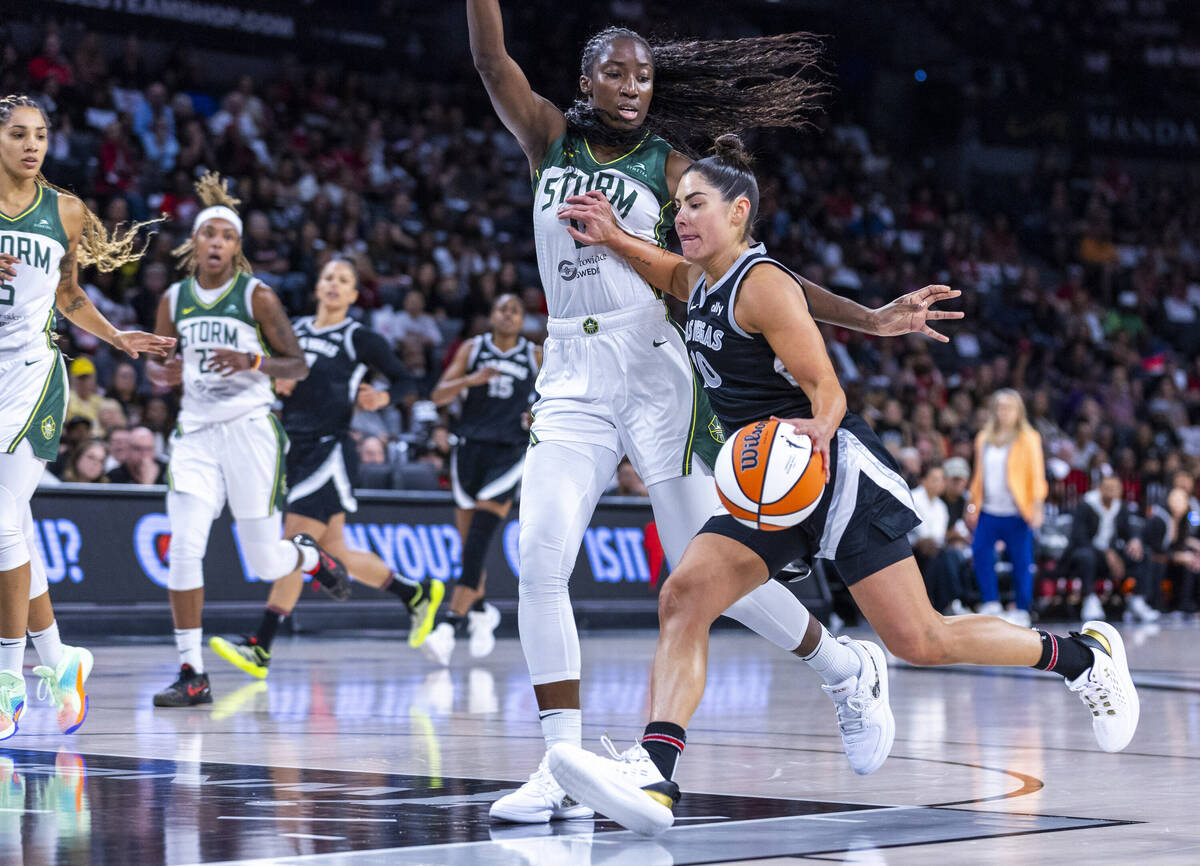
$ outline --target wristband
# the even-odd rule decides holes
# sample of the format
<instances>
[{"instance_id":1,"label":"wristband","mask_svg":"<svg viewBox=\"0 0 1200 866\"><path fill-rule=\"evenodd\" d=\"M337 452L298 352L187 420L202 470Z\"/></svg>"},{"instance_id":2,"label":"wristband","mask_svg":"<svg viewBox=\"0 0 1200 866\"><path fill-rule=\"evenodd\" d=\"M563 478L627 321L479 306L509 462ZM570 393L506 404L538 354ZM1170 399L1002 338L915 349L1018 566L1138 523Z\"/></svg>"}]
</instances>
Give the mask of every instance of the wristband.
<instances>
[{"instance_id":1,"label":"wristband","mask_svg":"<svg viewBox=\"0 0 1200 866\"><path fill-rule=\"evenodd\" d=\"M254 354L250 369L255 371L260 370L263 362L264 358L262 354Z\"/></svg>"}]
</instances>

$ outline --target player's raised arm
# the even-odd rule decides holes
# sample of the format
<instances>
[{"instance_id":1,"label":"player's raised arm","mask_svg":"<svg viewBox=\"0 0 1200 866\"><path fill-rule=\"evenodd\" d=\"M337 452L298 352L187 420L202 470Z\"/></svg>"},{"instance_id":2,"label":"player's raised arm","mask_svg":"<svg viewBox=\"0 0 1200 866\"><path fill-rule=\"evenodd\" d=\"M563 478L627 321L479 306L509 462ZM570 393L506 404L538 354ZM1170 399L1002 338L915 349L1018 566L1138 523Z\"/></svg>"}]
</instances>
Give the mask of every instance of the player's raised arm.
<instances>
[{"instance_id":1,"label":"player's raised arm","mask_svg":"<svg viewBox=\"0 0 1200 866\"><path fill-rule=\"evenodd\" d=\"M503 124L519 141L530 163L532 170L536 171L549 145L565 131L566 123L562 112L548 100L533 91L522 69L509 55L505 46L502 16L498 0L466 0L471 52L474 64L487 90L493 106Z\"/></svg>"},{"instance_id":2,"label":"player's raised arm","mask_svg":"<svg viewBox=\"0 0 1200 866\"><path fill-rule=\"evenodd\" d=\"M122 331L115 327L94 305L78 282L78 268L79 248L85 217L84 206L80 200L72 196L63 195L59 197L60 217L68 236L68 248L60 263L60 278L56 291L56 306L61 313L74 324L135 358L142 352L162 356L173 350L175 340L173 336L161 336L139 331Z\"/></svg>"},{"instance_id":3,"label":"player's raised arm","mask_svg":"<svg viewBox=\"0 0 1200 866\"><path fill-rule=\"evenodd\" d=\"M588 245L603 245L626 260L642 278L655 288L686 301L700 272L698 268L694 270L682 257L626 232L617 222L610 204L602 192L591 191L582 195L568 197L564 205L558 212L558 218L573 221L565 229L576 241Z\"/></svg>"}]
</instances>

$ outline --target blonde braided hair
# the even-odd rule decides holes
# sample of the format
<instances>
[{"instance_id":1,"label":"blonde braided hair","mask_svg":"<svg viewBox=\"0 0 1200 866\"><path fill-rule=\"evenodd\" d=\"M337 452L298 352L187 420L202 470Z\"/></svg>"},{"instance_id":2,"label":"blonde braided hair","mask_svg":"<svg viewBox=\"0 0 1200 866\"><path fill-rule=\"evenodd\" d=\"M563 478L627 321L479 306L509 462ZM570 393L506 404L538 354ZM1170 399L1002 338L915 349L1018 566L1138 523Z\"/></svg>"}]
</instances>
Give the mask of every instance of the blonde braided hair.
<instances>
[{"instance_id":1,"label":"blonde braided hair","mask_svg":"<svg viewBox=\"0 0 1200 866\"><path fill-rule=\"evenodd\" d=\"M93 265L103 272L114 271L126 264L139 260L144 253L149 240L139 250L136 246L140 230L163 220L159 219L131 223L124 232L114 231L111 236L101 219L84 205L83 227L78 246L78 263L83 266ZM49 122L44 111L38 103L27 95L11 94L0 99L0 126L7 125L17 107L35 108L49 127ZM35 184L74 198L79 198L75 194L50 182L40 171L35 178Z\"/></svg>"},{"instance_id":2,"label":"blonde braided hair","mask_svg":"<svg viewBox=\"0 0 1200 866\"><path fill-rule=\"evenodd\" d=\"M216 172L208 171L194 183L194 189L198 197L205 207L224 206L236 211L237 206L242 202L229 192L222 177ZM192 236L171 252L179 261L179 267L190 273L195 273L198 264ZM254 270L240 247L233 261L235 271L250 273Z\"/></svg>"}]
</instances>

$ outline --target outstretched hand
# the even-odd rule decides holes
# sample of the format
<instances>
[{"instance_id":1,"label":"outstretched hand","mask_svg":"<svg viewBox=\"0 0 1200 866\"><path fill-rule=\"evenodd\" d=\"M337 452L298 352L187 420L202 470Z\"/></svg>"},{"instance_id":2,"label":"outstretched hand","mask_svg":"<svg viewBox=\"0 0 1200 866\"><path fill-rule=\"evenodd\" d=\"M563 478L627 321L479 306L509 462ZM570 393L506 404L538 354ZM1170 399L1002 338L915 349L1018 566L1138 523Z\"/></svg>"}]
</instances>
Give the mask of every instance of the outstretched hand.
<instances>
[{"instance_id":1,"label":"outstretched hand","mask_svg":"<svg viewBox=\"0 0 1200 866\"><path fill-rule=\"evenodd\" d=\"M959 297L962 292L943 285L931 285L906 294L874 311L874 334L887 337L904 335L910 333L919 333L941 342L949 342L950 338L929 326L929 321L963 319L964 312L931 309L934 304Z\"/></svg>"},{"instance_id":2,"label":"outstretched hand","mask_svg":"<svg viewBox=\"0 0 1200 866\"><path fill-rule=\"evenodd\" d=\"M566 229L573 239L585 245L606 245L624 232L617 222L611 206L604 194L596 190L592 190L581 195L570 196L557 213L558 218L571 220Z\"/></svg>"},{"instance_id":3,"label":"outstretched hand","mask_svg":"<svg viewBox=\"0 0 1200 866\"><path fill-rule=\"evenodd\" d=\"M130 331L120 331L113 335L110 341L113 346L123 351L134 359L138 358L140 353L144 353L166 357L173 350L176 343L176 338L158 335L142 331L134 330Z\"/></svg>"}]
</instances>

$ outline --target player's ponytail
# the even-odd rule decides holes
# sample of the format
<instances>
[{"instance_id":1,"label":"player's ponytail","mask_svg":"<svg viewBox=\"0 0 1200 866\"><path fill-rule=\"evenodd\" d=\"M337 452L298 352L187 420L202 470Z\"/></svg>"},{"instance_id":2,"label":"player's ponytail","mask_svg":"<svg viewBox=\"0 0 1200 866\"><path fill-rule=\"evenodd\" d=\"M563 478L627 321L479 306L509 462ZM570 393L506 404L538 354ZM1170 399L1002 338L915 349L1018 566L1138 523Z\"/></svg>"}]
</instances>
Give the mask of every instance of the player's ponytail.
<instances>
[{"instance_id":1,"label":"player's ponytail","mask_svg":"<svg viewBox=\"0 0 1200 866\"><path fill-rule=\"evenodd\" d=\"M85 204L82 231L78 247L78 263L83 266L94 266L99 270L105 272L113 271L128 263L139 260L145 251L146 245L138 249L137 242L140 230L161 221L160 219L132 223L124 232L114 231L111 236L103 222ZM19 107L29 107L38 110L49 129L49 121L40 105L26 94L11 94L0 99L0 127L7 126L15 109ZM73 193L48 181L40 171L34 179L37 184L71 197L76 197Z\"/></svg>"},{"instance_id":2,"label":"player's ponytail","mask_svg":"<svg viewBox=\"0 0 1200 866\"><path fill-rule=\"evenodd\" d=\"M235 211L241 202L228 191L220 173L208 171L193 184L196 194L204 207L223 206ZM178 259L179 267L189 273L195 273L198 264L192 237L172 250L172 254ZM234 267L236 271L248 273L253 272L253 267L245 256L244 252L240 246L234 258Z\"/></svg>"},{"instance_id":3,"label":"player's ponytail","mask_svg":"<svg viewBox=\"0 0 1200 866\"><path fill-rule=\"evenodd\" d=\"M748 218L744 229L743 240L750 241L759 205L759 189L753 170L753 161L739 136L732 134L718 136L712 147L712 154L691 164L683 174L698 173L719 192L724 201L732 202L744 196L750 203Z\"/></svg>"},{"instance_id":4,"label":"player's ponytail","mask_svg":"<svg viewBox=\"0 0 1200 866\"><path fill-rule=\"evenodd\" d=\"M580 98L566 113L569 129L600 145L636 144L647 131L661 135L682 152L694 158L717 136L758 128L800 128L807 125L820 101L828 94L827 78L822 68L823 44L819 36L803 32L726 40L684 40L655 43L626 28L609 27L596 34L586 44L581 57L581 74L594 78L595 64L612 40L629 37L648 48L654 63L654 92L644 127L636 131L607 125L599 111Z\"/></svg>"}]
</instances>

